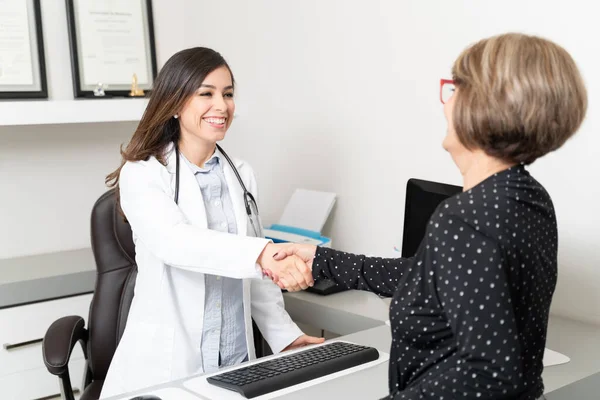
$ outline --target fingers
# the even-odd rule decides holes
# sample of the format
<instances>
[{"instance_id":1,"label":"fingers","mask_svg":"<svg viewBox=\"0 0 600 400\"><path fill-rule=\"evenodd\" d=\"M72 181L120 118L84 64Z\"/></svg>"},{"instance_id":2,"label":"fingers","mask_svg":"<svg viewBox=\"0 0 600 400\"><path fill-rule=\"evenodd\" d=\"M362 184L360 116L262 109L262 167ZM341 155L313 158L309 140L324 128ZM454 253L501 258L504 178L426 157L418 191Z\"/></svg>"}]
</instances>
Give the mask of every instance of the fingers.
<instances>
[{"instance_id":1,"label":"fingers","mask_svg":"<svg viewBox=\"0 0 600 400\"><path fill-rule=\"evenodd\" d=\"M301 272L305 278L306 281L311 287L313 283L312 268L312 262L310 262L310 264L305 260L301 258L298 258L295 264L299 272Z\"/></svg>"},{"instance_id":2,"label":"fingers","mask_svg":"<svg viewBox=\"0 0 600 400\"><path fill-rule=\"evenodd\" d=\"M307 336L304 338L304 342L306 345L313 344L319 344L324 342L325 340L325 338L321 337L317 337Z\"/></svg>"},{"instance_id":3,"label":"fingers","mask_svg":"<svg viewBox=\"0 0 600 400\"><path fill-rule=\"evenodd\" d=\"M264 278L265 276L271 279L274 283L278 283L279 279L279 276L271 271L270 269L263 269L262 273Z\"/></svg>"},{"instance_id":4,"label":"fingers","mask_svg":"<svg viewBox=\"0 0 600 400\"><path fill-rule=\"evenodd\" d=\"M277 283L281 276L281 268L277 267L278 262L274 260L271 254L267 255L264 254L268 252L269 248L268 245L263 252L259 257L258 262L262 271L263 277L266 276L273 280L273 282Z\"/></svg>"},{"instance_id":5,"label":"fingers","mask_svg":"<svg viewBox=\"0 0 600 400\"><path fill-rule=\"evenodd\" d=\"M290 246L283 248L279 249L279 251L273 255L273 258L277 261L281 261L285 259L286 257L290 256L295 255L295 251L296 251L294 246Z\"/></svg>"},{"instance_id":6,"label":"fingers","mask_svg":"<svg viewBox=\"0 0 600 400\"><path fill-rule=\"evenodd\" d=\"M295 266L296 268L295 272L301 276L296 278L299 284L303 290L314 284L312 273L312 269L307 266L303 260L299 258L295 258Z\"/></svg>"},{"instance_id":7,"label":"fingers","mask_svg":"<svg viewBox=\"0 0 600 400\"><path fill-rule=\"evenodd\" d=\"M280 289L284 290L288 290L289 285L285 279L283 278L279 280L275 283L279 286Z\"/></svg>"},{"instance_id":8,"label":"fingers","mask_svg":"<svg viewBox=\"0 0 600 400\"><path fill-rule=\"evenodd\" d=\"M313 285L312 273L303 261L296 256L292 256L281 262L286 264L285 266L287 274L285 280L291 285L285 289L289 291L295 291L304 290Z\"/></svg>"},{"instance_id":9,"label":"fingers","mask_svg":"<svg viewBox=\"0 0 600 400\"><path fill-rule=\"evenodd\" d=\"M281 289L284 289L290 292L293 292L301 290L299 285L294 276L289 271L280 274L279 279L276 283Z\"/></svg>"},{"instance_id":10,"label":"fingers","mask_svg":"<svg viewBox=\"0 0 600 400\"><path fill-rule=\"evenodd\" d=\"M282 254L285 258L281 261L277 261L273 258L264 260L262 267L264 275L270 278L281 288L292 292L306 289L314 284L312 273L312 269L299 257L292 254L288 256L289 251L283 249Z\"/></svg>"},{"instance_id":11,"label":"fingers","mask_svg":"<svg viewBox=\"0 0 600 400\"><path fill-rule=\"evenodd\" d=\"M272 269L273 275L278 275L279 280L275 282L281 288L283 288L291 292L299 291L308 288L308 286L313 284L312 274L303 261L295 256L291 256L282 261L274 262Z\"/></svg>"},{"instance_id":12,"label":"fingers","mask_svg":"<svg viewBox=\"0 0 600 400\"><path fill-rule=\"evenodd\" d=\"M306 268L312 269L313 262L317 251L317 246L294 243L294 244L279 247L277 252L273 255L273 259L281 261L288 257L293 256L297 256L306 263ZM305 267L301 271L306 274ZM309 280L313 280L310 277Z\"/></svg>"},{"instance_id":13,"label":"fingers","mask_svg":"<svg viewBox=\"0 0 600 400\"><path fill-rule=\"evenodd\" d=\"M272 274L271 277L272 281L277 284L280 280L280 278L278 274Z\"/></svg>"},{"instance_id":14,"label":"fingers","mask_svg":"<svg viewBox=\"0 0 600 400\"><path fill-rule=\"evenodd\" d=\"M306 335L302 335L284 349L285 350L289 350L298 348L314 344L319 344L324 343L325 339L321 337L314 337Z\"/></svg>"},{"instance_id":15,"label":"fingers","mask_svg":"<svg viewBox=\"0 0 600 400\"><path fill-rule=\"evenodd\" d=\"M291 269L290 274L293 278L295 282L295 284L292 291L295 291L304 290L309 287L308 286L308 285L303 274L296 269Z\"/></svg>"}]
</instances>

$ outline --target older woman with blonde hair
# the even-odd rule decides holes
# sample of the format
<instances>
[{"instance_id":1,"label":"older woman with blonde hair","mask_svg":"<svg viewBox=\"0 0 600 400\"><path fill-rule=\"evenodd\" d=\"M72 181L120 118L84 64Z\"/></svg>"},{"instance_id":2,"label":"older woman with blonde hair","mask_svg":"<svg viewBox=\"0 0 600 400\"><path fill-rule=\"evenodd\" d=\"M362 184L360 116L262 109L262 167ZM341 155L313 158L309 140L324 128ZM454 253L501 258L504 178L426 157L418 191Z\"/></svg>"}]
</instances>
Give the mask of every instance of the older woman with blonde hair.
<instances>
[{"instance_id":1,"label":"older woman with blonde hair","mask_svg":"<svg viewBox=\"0 0 600 400\"><path fill-rule=\"evenodd\" d=\"M430 219L424 238L414 257L394 259L375 258L305 245L289 245L280 247L276 260L295 255L311 262L314 280L328 278L349 289L361 289L392 297L390 312L392 343L389 371L390 399L510 399L531 400L543 397L542 365L550 306L557 278L557 223L552 200L544 187L529 174L526 167L540 157L559 148L579 129L587 109L586 89L574 61L563 48L545 39L519 34L505 34L483 40L466 49L452 67L453 80L441 80L441 97L449 129L443 143L463 177L464 191L441 203ZM274 275L273 279L283 285L285 279Z\"/></svg>"}]
</instances>

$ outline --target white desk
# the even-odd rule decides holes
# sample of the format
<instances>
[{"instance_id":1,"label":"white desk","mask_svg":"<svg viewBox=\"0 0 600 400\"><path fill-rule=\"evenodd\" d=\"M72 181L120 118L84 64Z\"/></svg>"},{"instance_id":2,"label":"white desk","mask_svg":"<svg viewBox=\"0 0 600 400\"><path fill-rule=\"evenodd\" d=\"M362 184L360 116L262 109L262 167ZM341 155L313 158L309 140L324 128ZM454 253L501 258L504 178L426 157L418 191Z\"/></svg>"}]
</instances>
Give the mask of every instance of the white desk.
<instances>
[{"instance_id":1,"label":"white desk","mask_svg":"<svg viewBox=\"0 0 600 400\"><path fill-rule=\"evenodd\" d=\"M385 352L389 352L391 340L389 327L385 325L388 315L389 299L382 299L371 293L356 291L349 291L326 296L320 296L309 292L289 293L284 294L287 309L294 320L342 335L342 339L375 347ZM6 274L0 282L0 307L10 307L16 304L43 301L42 297L61 297L93 292L95 268L90 248L75 251L28 257L14 260L0 260L0 265ZM543 374L547 394L600 371L600 327L552 316L549 325L547 347L571 357L571 361L567 364L546 368ZM333 389L338 397L349 399L358 398L378 398L387 394L387 362L371 369L359 372L360 379L356 379L356 373L290 394L285 399L318 399L327 397L326 393ZM153 388L180 387L182 380ZM562 399L562 395L551 399Z\"/></svg>"},{"instance_id":2,"label":"white desk","mask_svg":"<svg viewBox=\"0 0 600 400\"><path fill-rule=\"evenodd\" d=\"M0 259L0 309L38 302L42 302L72 296L85 294L93 292L96 278L95 263L91 249L79 249L77 250L67 251L9 259Z\"/></svg>"},{"instance_id":3,"label":"white desk","mask_svg":"<svg viewBox=\"0 0 600 400\"><path fill-rule=\"evenodd\" d=\"M291 400L304 400L308 399L315 400L336 398L345 399L378 399L387 396L388 392L388 362L351 374L285 395L282 399ZM378 327L341 337L342 339L374 347L383 352L389 352L391 340L390 330L386 324ZM181 380L154 386L145 390L105 399L106 400L122 400L131 398L138 394L146 393L166 388L175 388L186 389L182 384L190 378L186 378ZM195 398L206 400L201 395ZM334 392L336 397L331 397Z\"/></svg>"},{"instance_id":4,"label":"white desk","mask_svg":"<svg viewBox=\"0 0 600 400\"><path fill-rule=\"evenodd\" d=\"M320 327L329 331L344 335L352 335L343 338L356 337L369 340L361 335L361 331L379 326L389 319L388 315L390 298L383 299L371 293L359 291L350 291L327 296L320 296L308 292L286 293L285 298L286 308L292 318L296 321ZM548 329L547 347L570 357L570 363L544 368L543 377L547 393L596 373L600 371L600 327L557 316L551 316ZM389 339L385 346L382 350L389 353ZM387 330L389 336L389 327L385 326ZM373 330L367 332L377 332Z\"/></svg>"},{"instance_id":5,"label":"white desk","mask_svg":"<svg viewBox=\"0 0 600 400\"><path fill-rule=\"evenodd\" d=\"M543 378L547 393L587 377L600 371L600 327L587 324L561 317L551 316L548 329L547 347L569 356L571 360L569 363L545 368Z\"/></svg>"},{"instance_id":6,"label":"white desk","mask_svg":"<svg viewBox=\"0 0 600 400\"><path fill-rule=\"evenodd\" d=\"M344 335L340 339L374 347L381 351L389 353L391 342L390 328L384 323L388 318L389 299L382 299L371 293L356 291L350 291L327 296L321 296L306 292L284 294L287 309L294 320L315 326ZM600 328L559 317L552 317L549 326L548 340L547 344L549 348L567 355L571 358L570 363L546 368L542 376L548 393L600 371ZM378 399L388 394L388 362L375 367L326 382L286 395L285 399L294 400L309 399L314 400L331 398L330 393L336 393L336 398L353 399ZM169 387L185 388L182 385L188 378L156 386L145 390L156 390ZM128 399L140 391L123 396L113 397L109 400Z\"/></svg>"}]
</instances>

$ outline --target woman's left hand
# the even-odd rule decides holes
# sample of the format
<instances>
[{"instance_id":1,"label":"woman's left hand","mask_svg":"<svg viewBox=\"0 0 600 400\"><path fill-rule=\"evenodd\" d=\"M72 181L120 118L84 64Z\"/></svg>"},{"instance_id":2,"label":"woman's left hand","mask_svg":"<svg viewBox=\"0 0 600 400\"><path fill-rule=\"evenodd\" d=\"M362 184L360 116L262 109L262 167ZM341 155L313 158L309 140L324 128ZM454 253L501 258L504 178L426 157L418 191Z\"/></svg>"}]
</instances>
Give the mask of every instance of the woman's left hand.
<instances>
[{"instance_id":1,"label":"woman's left hand","mask_svg":"<svg viewBox=\"0 0 600 400\"><path fill-rule=\"evenodd\" d=\"M291 350L313 344L318 344L323 343L325 339L320 337L314 337L306 335L303 335L299 337L289 345L282 350L284 351Z\"/></svg>"}]
</instances>

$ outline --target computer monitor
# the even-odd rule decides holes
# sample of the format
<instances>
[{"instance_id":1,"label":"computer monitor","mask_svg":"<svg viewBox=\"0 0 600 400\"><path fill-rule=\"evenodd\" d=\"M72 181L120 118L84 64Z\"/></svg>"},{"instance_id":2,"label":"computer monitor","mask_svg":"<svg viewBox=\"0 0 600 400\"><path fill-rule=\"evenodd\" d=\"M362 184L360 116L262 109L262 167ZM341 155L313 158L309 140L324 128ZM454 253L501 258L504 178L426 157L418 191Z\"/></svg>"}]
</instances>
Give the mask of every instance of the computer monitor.
<instances>
[{"instance_id":1,"label":"computer monitor","mask_svg":"<svg viewBox=\"0 0 600 400\"><path fill-rule=\"evenodd\" d=\"M462 187L448 184L416 179L409 179L407 183L406 192L404 225L401 257L410 257L414 256L425 234L427 224L431 216L439 204L444 200L456 194L462 192Z\"/></svg>"}]
</instances>

